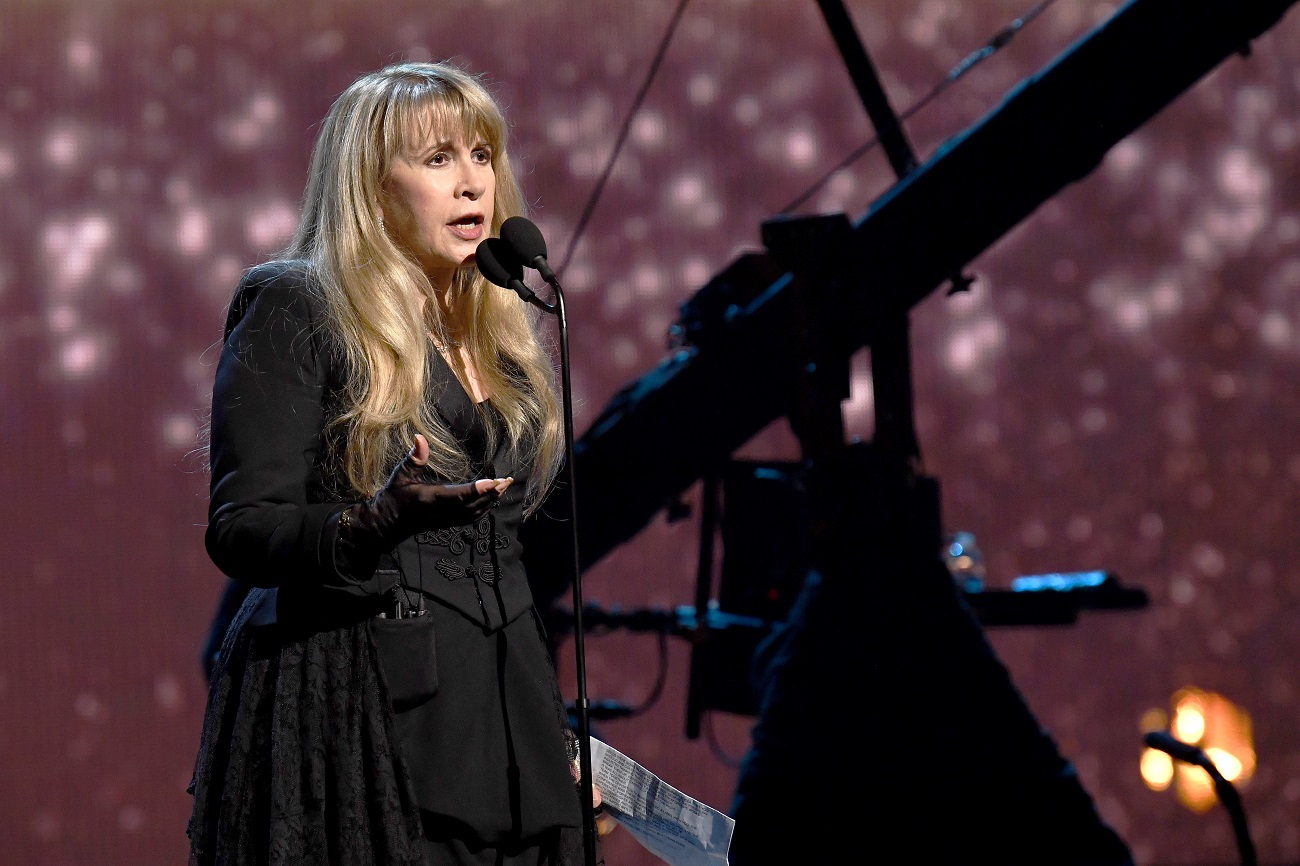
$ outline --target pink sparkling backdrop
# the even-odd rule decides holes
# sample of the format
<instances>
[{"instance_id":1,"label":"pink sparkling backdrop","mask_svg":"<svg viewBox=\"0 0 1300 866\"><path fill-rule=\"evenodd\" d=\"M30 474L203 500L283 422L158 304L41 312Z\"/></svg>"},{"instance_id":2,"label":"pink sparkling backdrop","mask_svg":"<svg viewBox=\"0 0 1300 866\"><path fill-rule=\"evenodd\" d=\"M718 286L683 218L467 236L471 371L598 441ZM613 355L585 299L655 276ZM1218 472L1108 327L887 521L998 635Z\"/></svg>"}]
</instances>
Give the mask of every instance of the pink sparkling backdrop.
<instances>
[{"instance_id":1,"label":"pink sparkling backdrop","mask_svg":"<svg viewBox=\"0 0 1300 866\"><path fill-rule=\"evenodd\" d=\"M452 58L489 77L510 114L534 212L558 259L671 14L671 4L578 2L140 2L11 4L0 32L0 375L5 549L0 605L0 860L36 864L163 864L183 861L188 779L205 695L197 653L223 579L202 553L206 476L193 450L209 394L224 305L241 270L285 243L294 222L315 123L354 75L396 59ZM972 265L980 280L970 296L928 298L913 317L918 426L928 470L943 482L946 526L978 535L995 586L1027 572L1108 568L1153 597L1146 611L1086 615L1072 628L993 630L993 641L1029 701L1141 864L1236 862L1229 823L1220 809L1197 817L1139 780L1139 718L1189 683L1222 692L1252 713L1260 768L1244 793L1262 863L1300 860L1300 738L1296 726L1300 621L1295 514L1300 492L1300 406L1300 15L1293 13L1246 58L1232 58ZM759 225L871 132L812 1L697 0L690 6L564 282L570 291L579 424L585 426L617 389L660 359L677 306L740 250L757 246ZM856 2L849 4L897 109L909 105L1029 3ZM725 810L736 778L723 756L743 753L750 719L715 717L716 747L683 737L688 647L673 639L664 695L643 717L599 725L599 734L682 789ZM1117 5L1063 0L908 125L922 155L993 107L1006 92ZM621 607L689 605L693 597L696 523L657 521L589 574L587 600ZM638 703L656 679L654 638L618 632L588 639L590 696ZM876 153L836 176L807 209L860 214L892 177ZM793 456L792 437L778 424L746 448L746 455ZM610 864L655 863L622 832L607 841ZM847 413L854 434L870 433L865 371ZM952 707L953 731L975 707Z\"/></svg>"}]
</instances>

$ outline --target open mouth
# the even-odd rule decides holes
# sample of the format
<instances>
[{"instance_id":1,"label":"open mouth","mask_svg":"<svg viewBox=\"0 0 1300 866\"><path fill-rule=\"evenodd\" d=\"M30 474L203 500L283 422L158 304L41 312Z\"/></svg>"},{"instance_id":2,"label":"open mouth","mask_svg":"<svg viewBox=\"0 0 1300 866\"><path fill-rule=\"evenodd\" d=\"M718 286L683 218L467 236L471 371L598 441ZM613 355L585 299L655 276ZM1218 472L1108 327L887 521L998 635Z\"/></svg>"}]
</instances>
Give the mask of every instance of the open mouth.
<instances>
[{"instance_id":1,"label":"open mouth","mask_svg":"<svg viewBox=\"0 0 1300 866\"><path fill-rule=\"evenodd\" d=\"M449 228L459 237L465 240L476 240L482 233L482 228L484 220L483 215L473 214L462 217L448 224Z\"/></svg>"}]
</instances>

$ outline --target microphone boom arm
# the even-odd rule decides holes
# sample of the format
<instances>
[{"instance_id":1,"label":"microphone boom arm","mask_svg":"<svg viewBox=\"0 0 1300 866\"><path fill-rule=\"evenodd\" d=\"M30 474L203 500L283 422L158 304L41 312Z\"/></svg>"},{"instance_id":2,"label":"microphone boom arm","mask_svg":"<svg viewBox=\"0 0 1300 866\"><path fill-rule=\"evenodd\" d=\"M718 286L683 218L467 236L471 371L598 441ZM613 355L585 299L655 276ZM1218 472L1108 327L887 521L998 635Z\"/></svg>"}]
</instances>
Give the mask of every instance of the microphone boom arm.
<instances>
[{"instance_id":1,"label":"microphone boom arm","mask_svg":"<svg viewBox=\"0 0 1300 866\"><path fill-rule=\"evenodd\" d=\"M697 337L615 395L575 446L582 482L578 505L585 517L580 561L585 569L640 532L652 517L774 419L784 416L800 385L797 353L786 351L783 338L795 307L794 295L807 283L829 286L839 343L826 349L845 358L872 341L871 322L909 310L1065 186L1086 176L1110 149L1220 63L1275 25L1296 0L1199 0L1133 0L1013 90L1003 102L890 189L837 242L824 249L822 274L805 276L766 252L743 255L712 279L695 297L745 295L735 303L719 303L719 315L690 336Z\"/></svg>"}]
</instances>

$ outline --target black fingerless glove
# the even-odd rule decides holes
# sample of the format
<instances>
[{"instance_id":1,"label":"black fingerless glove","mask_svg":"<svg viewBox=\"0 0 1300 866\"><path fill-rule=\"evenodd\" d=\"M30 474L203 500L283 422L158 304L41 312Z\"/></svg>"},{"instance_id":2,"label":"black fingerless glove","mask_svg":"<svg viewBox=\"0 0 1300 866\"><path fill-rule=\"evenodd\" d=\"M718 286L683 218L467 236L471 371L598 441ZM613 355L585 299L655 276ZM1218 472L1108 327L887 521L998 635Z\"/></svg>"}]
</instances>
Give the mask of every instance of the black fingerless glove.
<instances>
[{"instance_id":1,"label":"black fingerless glove","mask_svg":"<svg viewBox=\"0 0 1300 866\"><path fill-rule=\"evenodd\" d=\"M335 550L336 566L341 573L356 577L364 577L373 573L380 555L391 550L406 538L422 531L470 524L486 514L500 494L494 489L479 493L474 482L455 484L438 483L425 465L415 462L413 448L396 467L383 488L370 500L351 505L340 514L338 521L338 539Z\"/></svg>"}]
</instances>

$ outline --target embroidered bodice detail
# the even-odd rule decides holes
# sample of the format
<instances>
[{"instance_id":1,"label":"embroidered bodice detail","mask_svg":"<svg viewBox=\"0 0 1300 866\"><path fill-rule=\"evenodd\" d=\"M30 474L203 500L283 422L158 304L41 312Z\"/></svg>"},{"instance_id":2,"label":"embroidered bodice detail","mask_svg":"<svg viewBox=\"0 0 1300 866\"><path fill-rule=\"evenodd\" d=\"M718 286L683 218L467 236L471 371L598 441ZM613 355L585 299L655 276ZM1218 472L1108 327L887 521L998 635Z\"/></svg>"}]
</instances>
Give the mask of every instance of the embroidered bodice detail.
<instances>
[{"instance_id":1,"label":"embroidered bodice detail","mask_svg":"<svg viewBox=\"0 0 1300 866\"><path fill-rule=\"evenodd\" d=\"M495 531L494 521L490 515L486 515L471 525L430 530L417 534L416 539L421 544L443 548L452 556L438 559L434 567L451 582L466 577L491 585L497 581L497 568L491 560L479 562L475 561L467 563L450 557L461 557L468 551L472 550L475 557L489 557L493 551L506 549L512 544L509 536Z\"/></svg>"}]
</instances>

